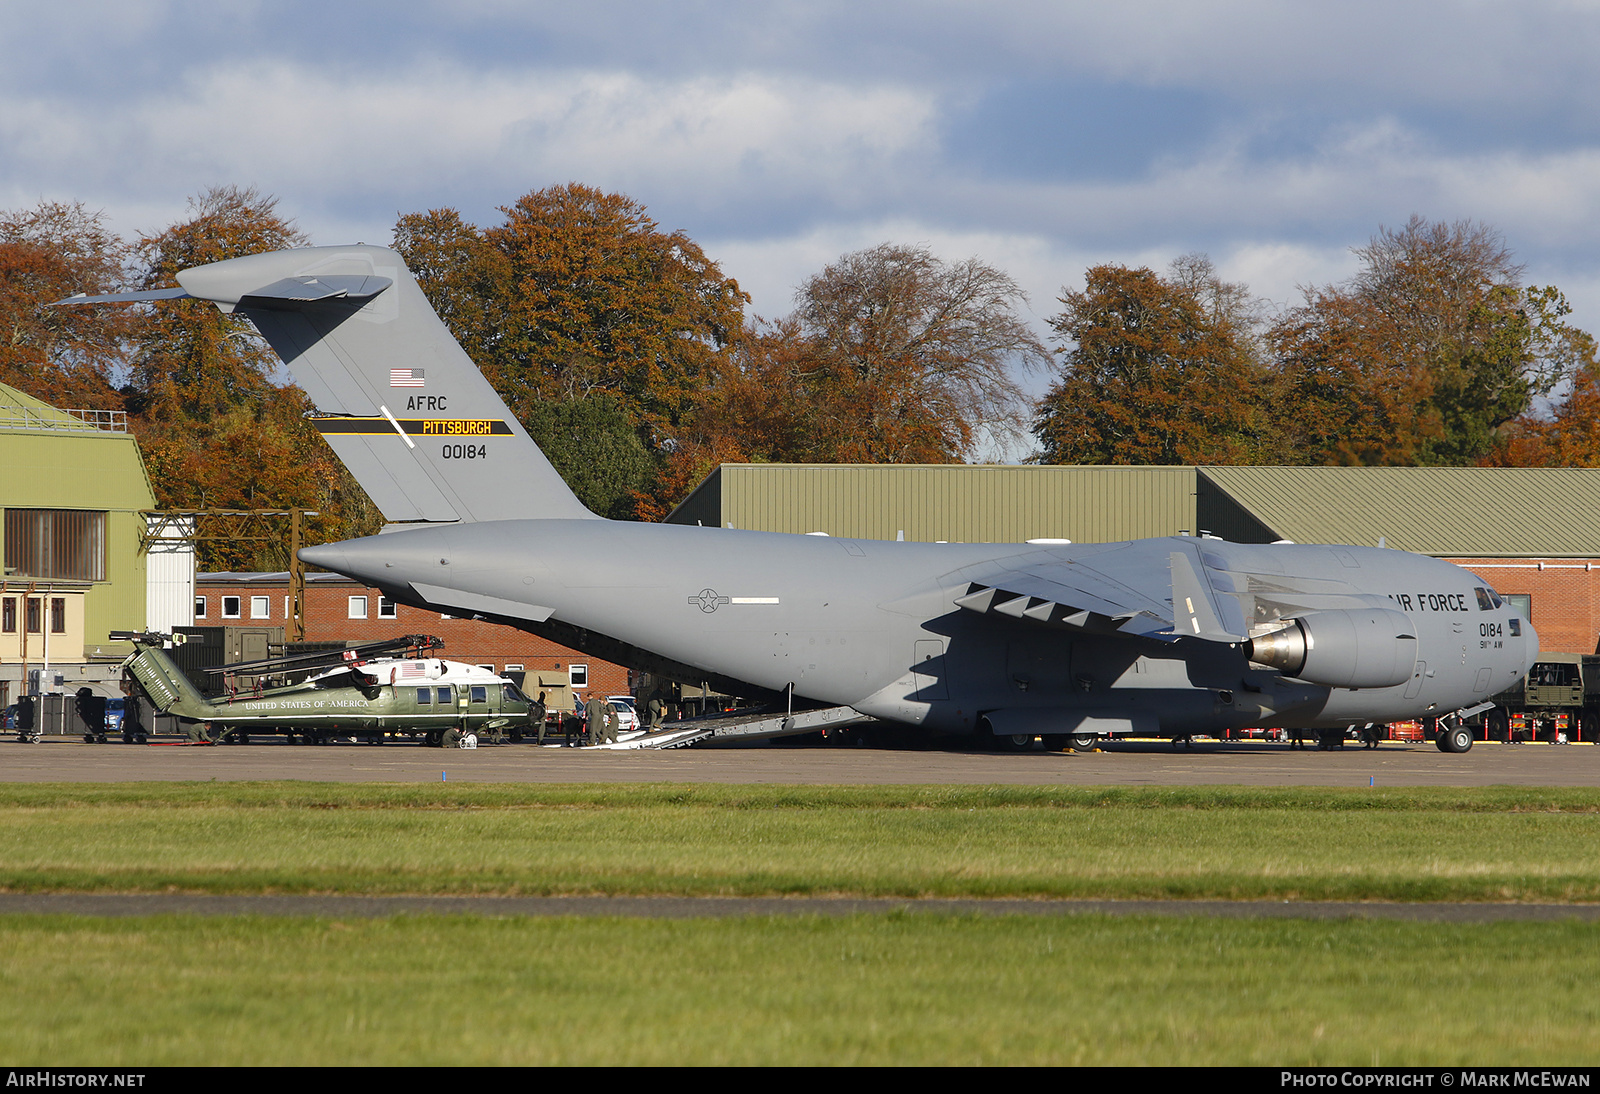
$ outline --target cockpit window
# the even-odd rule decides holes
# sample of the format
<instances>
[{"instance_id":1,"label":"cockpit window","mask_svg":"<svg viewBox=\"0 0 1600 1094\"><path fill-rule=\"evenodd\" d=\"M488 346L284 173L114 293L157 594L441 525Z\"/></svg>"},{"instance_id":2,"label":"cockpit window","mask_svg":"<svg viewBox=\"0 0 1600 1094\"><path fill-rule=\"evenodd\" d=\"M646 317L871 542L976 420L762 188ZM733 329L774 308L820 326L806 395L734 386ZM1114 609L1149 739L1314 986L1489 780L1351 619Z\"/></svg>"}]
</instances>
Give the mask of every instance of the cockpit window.
<instances>
[{"instance_id":1,"label":"cockpit window","mask_svg":"<svg viewBox=\"0 0 1600 1094\"><path fill-rule=\"evenodd\" d=\"M1480 610L1493 610L1501 607L1504 603L1502 599L1492 588L1478 587L1475 591Z\"/></svg>"}]
</instances>

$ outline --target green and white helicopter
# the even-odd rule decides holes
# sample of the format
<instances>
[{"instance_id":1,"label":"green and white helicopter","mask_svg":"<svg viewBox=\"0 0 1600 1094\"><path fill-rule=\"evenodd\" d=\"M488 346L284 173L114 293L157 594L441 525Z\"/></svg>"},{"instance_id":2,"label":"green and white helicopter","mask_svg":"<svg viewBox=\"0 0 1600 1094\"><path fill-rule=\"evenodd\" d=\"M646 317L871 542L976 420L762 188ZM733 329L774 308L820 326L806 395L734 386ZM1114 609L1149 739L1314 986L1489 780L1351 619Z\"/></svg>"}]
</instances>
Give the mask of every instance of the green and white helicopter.
<instances>
[{"instance_id":1,"label":"green and white helicopter","mask_svg":"<svg viewBox=\"0 0 1600 1094\"><path fill-rule=\"evenodd\" d=\"M479 666L427 656L444 643L436 637L418 635L324 652L294 655L201 670L256 681L249 688L230 687L226 696L208 700L164 651L167 642L180 643L184 636L119 631L114 637L134 642L136 650L121 666L160 713L176 715L194 742L248 744L252 734L284 734L290 743L324 743L335 737L353 737L376 743L388 738L419 739L429 746L460 747L469 736L498 742L521 740L534 706L514 682ZM274 687L262 686L263 678L307 671L313 672L299 683Z\"/></svg>"}]
</instances>

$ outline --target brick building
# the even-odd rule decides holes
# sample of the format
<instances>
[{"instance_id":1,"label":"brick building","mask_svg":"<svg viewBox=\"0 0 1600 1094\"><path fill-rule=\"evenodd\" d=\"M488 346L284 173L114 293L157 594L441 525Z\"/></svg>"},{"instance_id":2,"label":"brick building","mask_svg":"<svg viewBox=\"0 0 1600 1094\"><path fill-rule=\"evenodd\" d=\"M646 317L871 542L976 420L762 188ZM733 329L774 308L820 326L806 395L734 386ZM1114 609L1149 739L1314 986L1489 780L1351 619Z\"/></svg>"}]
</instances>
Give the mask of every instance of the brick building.
<instances>
[{"instance_id":1,"label":"brick building","mask_svg":"<svg viewBox=\"0 0 1600 1094\"><path fill-rule=\"evenodd\" d=\"M1546 652L1600 653L1600 553L1593 559L1562 557L1520 559L1446 556L1448 560L1481 576L1500 594L1518 605L1537 630L1541 649Z\"/></svg>"},{"instance_id":2,"label":"brick building","mask_svg":"<svg viewBox=\"0 0 1600 1094\"><path fill-rule=\"evenodd\" d=\"M499 672L525 672L531 689L536 674L563 673L575 690L603 695L629 692L628 670L516 629L471 618L453 617L396 603L373 590L334 573L307 574L304 612L306 642L366 642L412 634L435 635L446 643L438 654L452 660L485 666ZM195 588L195 627L223 627L238 636L236 661L266 656L266 645L284 642L291 622L288 573L220 573L197 574Z\"/></svg>"}]
</instances>

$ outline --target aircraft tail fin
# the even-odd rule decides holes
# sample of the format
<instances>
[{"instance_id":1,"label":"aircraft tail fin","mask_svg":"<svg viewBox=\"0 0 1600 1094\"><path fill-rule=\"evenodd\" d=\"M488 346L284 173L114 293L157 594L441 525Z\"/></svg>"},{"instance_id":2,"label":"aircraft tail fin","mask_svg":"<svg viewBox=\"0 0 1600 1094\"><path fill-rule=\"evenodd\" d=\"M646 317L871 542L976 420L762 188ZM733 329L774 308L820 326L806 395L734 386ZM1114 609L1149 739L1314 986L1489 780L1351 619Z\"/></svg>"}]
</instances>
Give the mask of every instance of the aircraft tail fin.
<instances>
[{"instance_id":1,"label":"aircraft tail fin","mask_svg":"<svg viewBox=\"0 0 1600 1094\"><path fill-rule=\"evenodd\" d=\"M399 254L386 248L358 245L299 249L248 256L184 270L176 276L188 296L212 301L225 311L242 313L252 320L317 406L315 426L390 522L451 522L528 518L595 518L578 500L435 313Z\"/></svg>"},{"instance_id":2,"label":"aircraft tail fin","mask_svg":"<svg viewBox=\"0 0 1600 1094\"><path fill-rule=\"evenodd\" d=\"M213 714L212 706L163 650L160 645L139 640L135 653L123 663L123 669L134 676L160 713L168 713L191 719L204 720Z\"/></svg>"}]
</instances>

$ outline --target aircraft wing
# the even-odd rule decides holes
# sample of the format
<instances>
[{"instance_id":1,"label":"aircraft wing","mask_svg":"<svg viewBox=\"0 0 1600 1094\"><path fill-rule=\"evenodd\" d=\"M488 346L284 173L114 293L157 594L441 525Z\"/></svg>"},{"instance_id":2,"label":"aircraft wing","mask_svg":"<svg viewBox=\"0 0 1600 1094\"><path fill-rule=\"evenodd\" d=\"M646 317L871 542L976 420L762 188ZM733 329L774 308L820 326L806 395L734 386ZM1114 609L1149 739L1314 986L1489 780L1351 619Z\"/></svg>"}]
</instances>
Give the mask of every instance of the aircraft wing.
<instances>
[{"instance_id":1,"label":"aircraft wing","mask_svg":"<svg viewBox=\"0 0 1600 1094\"><path fill-rule=\"evenodd\" d=\"M995 566L963 572L969 587L955 602L962 609L1099 633L1118 632L1167 642L1190 636L1225 643L1245 641L1248 631L1238 600L1215 594L1205 562L1191 549L1167 549L1161 555L1141 550L1142 560L1116 558L1116 567L1101 568L1082 560L1042 551L1000 560ZM1106 572L1108 568L1124 572L1121 578ZM1138 577L1126 574L1130 568L1139 570Z\"/></svg>"}]
</instances>

